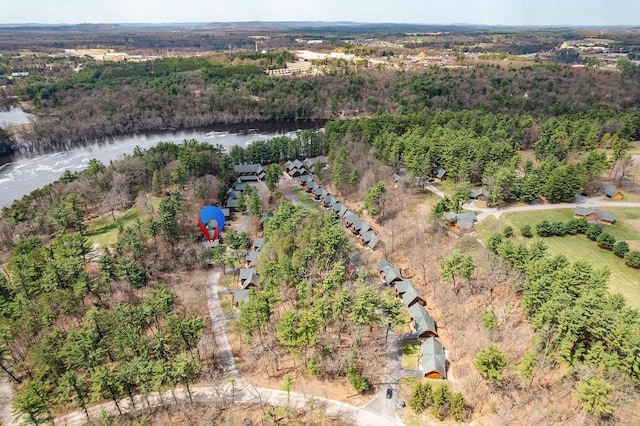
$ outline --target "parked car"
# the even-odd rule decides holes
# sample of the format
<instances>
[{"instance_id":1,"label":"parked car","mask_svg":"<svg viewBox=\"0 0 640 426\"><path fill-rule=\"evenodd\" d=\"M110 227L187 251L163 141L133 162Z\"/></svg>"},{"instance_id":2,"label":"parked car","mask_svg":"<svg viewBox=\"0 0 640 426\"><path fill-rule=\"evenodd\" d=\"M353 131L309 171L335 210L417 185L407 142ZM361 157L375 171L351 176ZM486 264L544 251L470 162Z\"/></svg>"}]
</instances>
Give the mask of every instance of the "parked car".
<instances>
[{"instance_id":1,"label":"parked car","mask_svg":"<svg viewBox=\"0 0 640 426\"><path fill-rule=\"evenodd\" d=\"M393 394L393 392L391 388L388 388L386 391L386 397L387 399L391 399Z\"/></svg>"}]
</instances>

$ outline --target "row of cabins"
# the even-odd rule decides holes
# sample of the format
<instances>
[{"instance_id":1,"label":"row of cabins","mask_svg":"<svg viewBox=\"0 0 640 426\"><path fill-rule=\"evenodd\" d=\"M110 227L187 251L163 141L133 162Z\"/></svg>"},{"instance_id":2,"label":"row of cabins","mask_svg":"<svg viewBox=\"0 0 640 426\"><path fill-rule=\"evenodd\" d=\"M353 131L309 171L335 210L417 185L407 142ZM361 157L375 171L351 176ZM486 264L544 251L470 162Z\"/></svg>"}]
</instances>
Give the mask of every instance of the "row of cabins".
<instances>
[{"instance_id":1,"label":"row of cabins","mask_svg":"<svg viewBox=\"0 0 640 426\"><path fill-rule=\"evenodd\" d=\"M394 289L395 295L402 300L408 311L412 329L422 341L419 367L426 378L437 379L447 379L447 362L445 350L438 338L436 323L426 310L426 300L415 287L411 280L404 280L399 269L394 267L387 260L381 260L376 267L383 282Z\"/></svg>"},{"instance_id":2,"label":"row of cabins","mask_svg":"<svg viewBox=\"0 0 640 426\"><path fill-rule=\"evenodd\" d=\"M327 163L325 156L317 156L319 157L307 158L301 161L297 159L293 161L287 161L285 164L285 168L288 175L293 178L313 174L314 166L319 163L323 168Z\"/></svg>"},{"instance_id":3,"label":"row of cabins","mask_svg":"<svg viewBox=\"0 0 640 426\"><path fill-rule=\"evenodd\" d=\"M335 197L326 190L318 185L313 179L312 175L305 175L300 178L300 184L304 187L305 191L309 193L328 210L333 212L352 233L359 238L362 244L367 246L373 250L379 244L379 238L373 229L364 221L351 211Z\"/></svg>"},{"instance_id":4,"label":"row of cabins","mask_svg":"<svg viewBox=\"0 0 640 426\"><path fill-rule=\"evenodd\" d=\"M239 164L234 166L234 172L240 182L261 181L265 179L266 174L266 170L262 165L258 163L252 164Z\"/></svg>"},{"instance_id":5,"label":"row of cabins","mask_svg":"<svg viewBox=\"0 0 640 426\"><path fill-rule=\"evenodd\" d=\"M252 288L259 288L259 277L256 270L257 262L260 256L264 239L255 237L253 240L251 250L248 251L245 258L245 267L239 270L239 283L240 289L233 292L233 306L237 307L246 302L249 296L249 293Z\"/></svg>"},{"instance_id":6,"label":"row of cabins","mask_svg":"<svg viewBox=\"0 0 640 426\"><path fill-rule=\"evenodd\" d=\"M237 181L232 186L227 193L225 199L224 207L230 210L236 210L238 206L240 197L249 184L250 183Z\"/></svg>"}]
</instances>

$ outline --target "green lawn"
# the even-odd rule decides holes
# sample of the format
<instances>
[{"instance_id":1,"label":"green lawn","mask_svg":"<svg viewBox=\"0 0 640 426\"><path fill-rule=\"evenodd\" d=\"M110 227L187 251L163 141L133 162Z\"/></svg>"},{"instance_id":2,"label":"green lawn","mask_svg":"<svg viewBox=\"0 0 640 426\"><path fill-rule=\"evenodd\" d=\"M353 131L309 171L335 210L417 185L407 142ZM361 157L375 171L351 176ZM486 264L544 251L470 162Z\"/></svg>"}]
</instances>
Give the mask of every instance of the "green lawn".
<instances>
[{"instance_id":1,"label":"green lawn","mask_svg":"<svg viewBox=\"0 0 640 426\"><path fill-rule=\"evenodd\" d=\"M299 188L294 188L291 193L300 201L301 205L307 209L318 212L322 211L320 203L314 199L307 193L303 189Z\"/></svg>"},{"instance_id":2,"label":"green lawn","mask_svg":"<svg viewBox=\"0 0 640 426\"><path fill-rule=\"evenodd\" d=\"M536 235L530 241L541 240L547 244L551 255L565 255L570 261L585 260L597 268L608 267L611 272L609 283L611 292L624 295L629 305L640 308L640 272L625 265L623 259L616 257L612 252L598 248L596 243L588 239L583 235L541 238ZM478 224L476 228L479 236L484 241L493 232L501 231L507 226L512 226L517 240L521 241L520 228L526 224L530 225L535 235L535 225L543 220L556 221L565 221L572 218L572 210L551 210L534 212L520 212L504 214L498 219L490 217ZM632 247L640 248L640 209L626 208L610 208L616 215L616 223L612 225L605 225L605 231L619 239L629 242Z\"/></svg>"},{"instance_id":3,"label":"green lawn","mask_svg":"<svg viewBox=\"0 0 640 426\"><path fill-rule=\"evenodd\" d=\"M120 230L135 223L136 219L140 218L140 212L135 206L125 212L116 212L115 221L109 213L91 220L87 221L87 239L93 244L99 244L100 248L110 246L116 243Z\"/></svg>"},{"instance_id":4,"label":"green lawn","mask_svg":"<svg viewBox=\"0 0 640 426\"><path fill-rule=\"evenodd\" d=\"M410 370L418 370L418 359L422 342L418 340L409 340L401 342L402 348L402 368Z\"/></svg>"}]
</instances>

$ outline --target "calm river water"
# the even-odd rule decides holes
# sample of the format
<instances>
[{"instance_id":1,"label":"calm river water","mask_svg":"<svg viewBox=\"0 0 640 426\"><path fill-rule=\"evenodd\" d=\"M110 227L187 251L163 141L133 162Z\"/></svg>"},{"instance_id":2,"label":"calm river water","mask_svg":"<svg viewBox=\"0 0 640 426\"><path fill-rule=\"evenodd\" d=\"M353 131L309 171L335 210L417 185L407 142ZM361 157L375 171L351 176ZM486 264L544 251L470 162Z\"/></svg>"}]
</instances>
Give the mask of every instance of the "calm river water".
<instances>
[{"instance_id":1,"label":"calm river water","mask_svg":"<svg viewBox=\"0 0 640 426\"><path fill-rule=\"evenodd\" d=\"M162 141L179 143L187 139L194 139L216 145L218 144L228 149L235 145L246 146L254 141L265 140L281 135L294 136L301 128L315 128L323 125L316 123L291 123L261 124L257 130L247 127L220 128L208 130L180 131L128 136L99 141L87 146L75 148L68 151L42 155L30 158L11 158L4 164L0 165L0 208L11 204L14 200L18 199L34 190L58 179L65 170L80 171L87 167L90 159L95 158L106 164L127 154L131 154L136 146L147 149ZM11 124L15 125L22 116L14 111ZM0 123L4 120L0 111Z\"/></svg>"}]
</instances>

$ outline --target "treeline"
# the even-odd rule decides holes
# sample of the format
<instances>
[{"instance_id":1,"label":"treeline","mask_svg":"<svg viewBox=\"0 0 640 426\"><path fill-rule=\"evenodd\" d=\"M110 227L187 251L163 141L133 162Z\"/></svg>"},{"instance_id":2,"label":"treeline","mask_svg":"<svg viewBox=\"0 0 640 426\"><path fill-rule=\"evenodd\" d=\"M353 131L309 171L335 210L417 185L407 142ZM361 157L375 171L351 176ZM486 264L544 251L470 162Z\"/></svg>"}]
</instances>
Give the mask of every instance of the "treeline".
<instances>
[{"instance_id":1,"label":"treeline","mask_svg":"<svg viewBox=\"0 0 640 426\"><path fill-rule=\"evenodd\" d=\"M323 134L314 130L308 129L299 133L293 138L285 136L277 137L264 141L255 141L246 147L235 146L231 148L229 155L234 164L251 163L259 163L263 164L276 163L282 163L289 160L309 158L327 154L327 148Z\"/></svg>"},{"instance_id":2,"label":"treeline","mask_svg":"<svg viewBox=\"0 0 640 426\"><path fill-rule=\"evenodd\" d=\"M448 178L474 185L483 185L489 192L488 201L491 206L518 200L529 202L543 196L551 202L572 200L578 191L592 192L602 172L629 161L628 150L630 140L640 138L640 115L637 111L622 113L595 109L584 115L565 115L553 118L543 118L526 115L493 114L478 110L457 112L424 110L418 114L384 115L357 120L328 122L325 128L325 136L335 167L350 168L339 163L347 158L340 152L345 149L345 141L368 143L376 158L396 169L404 165L411 175L423 183L428 179L435 165L440 165L446 170ZM532 150L537 161L523 161L517 154L517 150ZM621 181L627 177L623 167L616 167L616 180ZM610 158L595 148L612 148L614 153ZM569 161L570 156L579 160Z\"/></svg>"},{"instance_id":3,"label":"treeline","mask_svg":"<svg viewBox=\"0 0 640 426\"><path fill-rule=\"evenodd\" d=\"M376 370L375 359L385 352L386 346L379 336L379 327L403 322L403 305L392 295L383 296L367 282L366 276L355 277L348 262L349 241L343 230L330 215L315 214L288 203L282 203L265 224L265 241L258 265L261 289L251 291L248 300L241 309L238 325L243 334L250 339L253 353L269 358L273 367L269 374L274 375L284 367L283 355L291 356L300 371L322 378L332 379L345 376L357 392L367 392L372 386Z\"/></svg>"},{"instance_id":4,"label":"treeline","mask_svg":"<svg viewBox=\"0 0 640 426\"><path fill-rule=\"evenodd\" d=\"M369 69L367 65L357 68L345 62L335 61L328 63L323 76L300 76L270 77L261 72L289 58L283 54L247 54L231 62L215 63L201 58L167 59L136 64L104 64L99 67L88 65L86 69L76 74L49 79L46 71L31 75L13 91L34 104L42 114L32 130L24 139L38 142L37 149L56 148L63 145L116 135L155 130L190 128L232 123L277 120L332 119L337 117L420 111L424 109L461 111L471 109L504 114L531 114L537 117L584 113L595 108L619 110L634 107L640 98L640 84L636 78L621 78L620 74L589 70L577 70L558 65L536 64L517 69L507 69L486 65L455 69L434 67L424 72ZM585 121L586 132L593 126Z\"/></svg>"},{"instance_id":5,"label":"treeline","mask_svg":"<svg viewBox=\"0 0 640 426\"><path fill-rule=\"evenodd\" d=\"M536 225L536 232L542 237L584 234L588 239L597 243L600 248L611 251L617 256L623 258L626 265L631 267L640 268L640 251L634 250L630 250L629 244L625 241L616 241L615 237L605 231L603 225L596 223L589 223L585 218L577 219L573 218L566 222L551 222L544 220Z\"/></svg>"},{"instance_id":6,"label":"treeline","mask_svg":"<svg viewBox=\"0 0 640 426\"><path fill-rule=\"evenodd\" d=\"M539 332L537 346L532 353L535 359L534 365L544 358L571 365L579 382L576 387L576 392L586 410L598 416L607 417L613 413L612 386L606 381L616 381L620 386L621 374L634 383L625 386L637 386L640 381L640 336L639 330L640 316L638 310L627 307L622 296L609 294L607 290L608 270L596 269L582 260L572 264L562 255L553 257L547 254L547 247L541 240L529 245L525 243L517 244L495 233L488 241L491 248L525 276L522 286L522 304L531 324Z\"/></svg>"}]
</instances>

